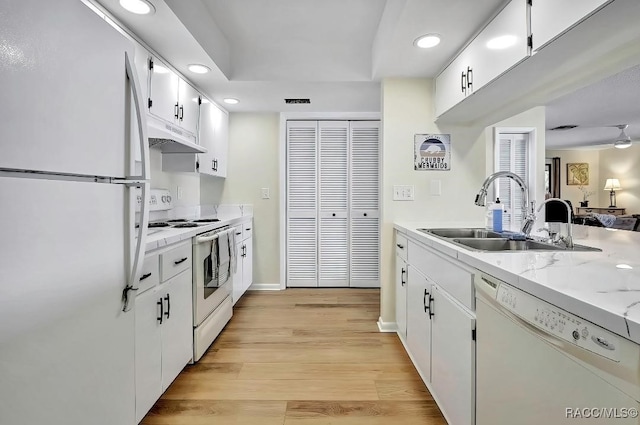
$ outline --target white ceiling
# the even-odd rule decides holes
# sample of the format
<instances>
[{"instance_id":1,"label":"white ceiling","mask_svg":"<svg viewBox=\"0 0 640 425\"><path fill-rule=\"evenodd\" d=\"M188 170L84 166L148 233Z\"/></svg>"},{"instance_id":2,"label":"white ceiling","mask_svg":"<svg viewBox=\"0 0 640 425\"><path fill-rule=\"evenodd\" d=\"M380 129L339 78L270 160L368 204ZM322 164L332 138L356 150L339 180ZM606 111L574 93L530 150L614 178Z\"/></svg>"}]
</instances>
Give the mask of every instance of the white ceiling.
<instances>
[{"instance_id":1,"label":"white ceiling","mask_svg":"<svg viewBox=\"0 0 640 425\"><path fill-rule=\"evenodd\" d=\"M551 149L589 147L610 148L612 143L620 134L620 130L612 126L623 124L628 124L627 134L634 140L640 140L640 64L620 73L604 79L596 83L559 98L549 103L546 109L546 148ZM550 129L562 125L579 125L576 129L550 131Z\"/></svg>"},{"instance_id":2,"label":"white ceiling","mask_svg":"<svg viewBox=\"0 0 640 425\"><path fill-rule=\"evenodd\" d=\"M230 111L321 112L380 112L380 80L386 77L434 77L462 47L505 4L505 0L173 0L151 0L157 12L149 16L134 15L121 8L116 0L93 0L98 2L140 39L162 56L206 94L220 104L226 96L240 99L239 105L224 105ZM629 124L627 132L633 140L640 140L640 65L547 103L547 129L566 124L580 125L574 130L546 132L546 146L551 149L571 148L597 145L608 148L620 132L614 125ZM420 35L432 32L440 34L443 42L434 49L416 49L412 42ZM203 63L214 70L207 75L196 75L186 70L189 63ZM311 105L286 105L283 98L311 98Z\"/></svg>"},{"instance_id":3,"label":"white ceiling","mask_svg":"<svg viewBox=\"0 0 640 425\"><path fill-rule=\"evenodd\" d=\"M156 13L149 16L132 15L120 7L117 0L95 0L218 103L226 96L240 99L239 105L224 105L230 111L326 111L380 112L380 80L385 77L434 77L463 46L504 4L505 0L192 0L150 0L156 8ZM412 43L418 36L434 32L442 36L441 45L427 50L415 48ZM203 63L215 69L212 73L202 76L192 74L185 69L188 63ZM284 105L284 97L309 97L312 105Z\"/></svg>"}]
</instances>

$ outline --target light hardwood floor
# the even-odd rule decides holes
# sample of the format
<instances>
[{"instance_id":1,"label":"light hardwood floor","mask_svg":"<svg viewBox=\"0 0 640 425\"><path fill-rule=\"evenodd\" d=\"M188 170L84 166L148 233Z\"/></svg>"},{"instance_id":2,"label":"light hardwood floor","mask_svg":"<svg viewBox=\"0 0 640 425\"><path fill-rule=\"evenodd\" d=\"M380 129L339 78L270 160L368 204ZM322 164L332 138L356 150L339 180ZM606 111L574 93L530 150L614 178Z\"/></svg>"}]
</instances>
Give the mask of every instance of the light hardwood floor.
<instances>
[{"instance_id":1,"label":"light hardwood floor","mask_svg":"<svg viewBox=\"0 0 640 425\"><path fill-rule=\"evenodd\" d=\"M143 425L243 425L353 425L357 424L446 425L440 411L412 365L397 336L392 333L379 333L376 323L379 313L379 290L361 289L290 289L280 292L247 292L234 308L234 315L225 329L198 363L185 369L143 420Z\"/></svg>"}]
</instances>

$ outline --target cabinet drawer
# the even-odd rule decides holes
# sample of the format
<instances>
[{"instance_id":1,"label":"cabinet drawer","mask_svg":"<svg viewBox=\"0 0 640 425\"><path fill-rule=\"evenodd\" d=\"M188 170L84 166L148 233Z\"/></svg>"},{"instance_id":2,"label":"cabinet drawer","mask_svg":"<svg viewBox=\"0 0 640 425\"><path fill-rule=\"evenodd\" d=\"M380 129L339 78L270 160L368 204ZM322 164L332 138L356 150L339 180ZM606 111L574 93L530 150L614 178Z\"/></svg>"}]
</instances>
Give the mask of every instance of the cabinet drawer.
<instances>
[{"instance_id":1,"label":"cabinet drawer","mask_svg":"<svg viewBox=\"0 0 640 425\"><path fill-rule=\"evenodd\" d=\"M139 288L137 293L140 294L145 291L157 285L160 281L160 277L159 258L158 253L145 256L141 274L140 273L138 287Z\"/></svg>"},{"instance_id":2,"label":"cabinet drawer","mask_svg":"<svg viewBox=\"0 0 640 425\"><path fill-rule=\"evenodd\" d=\"M405 261L407 261L408 257L407 253L408 249L408 241L406 237L397 232L396 233L396 255L403 259Z\"/></svg>"},{"instance_id":3,"label":"cabinet drawer","mask_svg":"<svg viewBox=\"0 0 640 425\"><path fill-rule=\"evenodd\" d=\"M183 271L191 268L192 261L191 259L192 249L191 242L180 246L164 253L160 254L161 281L163 282Z\"/></svg>"},{"instance_id":4,"label":"cabinet drawer","mask_svg":"<svg viewBox=\"0 0 640 425\"><path fill-rule=\"evenodd\" d=\"M473 286L473 274L471 270L464 266L446 258L442 255L436 253L430 249L409 241L408 263L437 284L459 302L472 311L475 311L475 304Z\"/></svg>"},{"instance_id":5,"label":"cabinet drawer","mask_svg":"<svg viewBox=\"0 0 640 425\"><path fill-rule=\"evenodd\" d=\"M243 232L242 236L242 240L245 240L252 236L252 229L253 227L251 222L249 222L241 225L242 231Z\"/></svg>"}]
</instances>

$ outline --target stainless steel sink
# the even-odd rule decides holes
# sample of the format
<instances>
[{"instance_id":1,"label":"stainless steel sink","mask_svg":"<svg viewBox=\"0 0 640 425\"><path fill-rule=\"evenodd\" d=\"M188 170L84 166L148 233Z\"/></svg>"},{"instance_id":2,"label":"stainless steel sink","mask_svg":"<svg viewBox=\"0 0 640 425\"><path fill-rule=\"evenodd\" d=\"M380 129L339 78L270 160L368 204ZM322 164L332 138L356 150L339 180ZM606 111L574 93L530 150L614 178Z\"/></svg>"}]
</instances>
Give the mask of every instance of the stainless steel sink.
<instances>
[{"instance_id":1,"label":"stainless steel sink","mask_svg":"<svg viewBox=\"0 0 640 425\"><path fill-rule=\"evenodd\" d=\"M435 236L449 239L452 238L502 238L506 237L499 233L479 228L444 228L428 229L422 228L416 230Z\"/></svg>"},{"instance_id":2,"label":"stainless steel sink","mask_svg":"<svg viewBox=\"0 0 640 425\"><path fill-rule=\"evenodd\" d=\"M502 252L527 251L560 251L567 252L590 251L601 251L601 249L580 245L576 245L572 248L556 245L549 243L532 240L528 240L520 241L504 239L489 239L467 238L455 238L452 242L463 247L479 251Z\"/></svg>"}]
</instances>

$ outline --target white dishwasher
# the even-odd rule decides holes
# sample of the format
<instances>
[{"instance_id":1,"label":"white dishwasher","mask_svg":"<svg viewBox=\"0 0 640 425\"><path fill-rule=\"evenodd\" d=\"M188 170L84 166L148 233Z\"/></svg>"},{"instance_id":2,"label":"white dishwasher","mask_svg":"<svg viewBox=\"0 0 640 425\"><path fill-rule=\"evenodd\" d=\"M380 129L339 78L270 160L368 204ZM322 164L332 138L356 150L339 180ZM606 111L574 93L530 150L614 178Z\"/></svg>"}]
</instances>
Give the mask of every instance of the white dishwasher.
<instances>
[{"instance_id":1,"label":"white dishwasher","mask_svg":"<svg viewBox=\"0 0 640 425\"><path fill-rule=\"evenodd\" d=\"M595 424L639 424L638 413L640 406L640 346L634 343L490 276L478 274L475 279L477 327L476 425L504 425L577 424L582 419Z\"/></svg>"}]
</instances>

